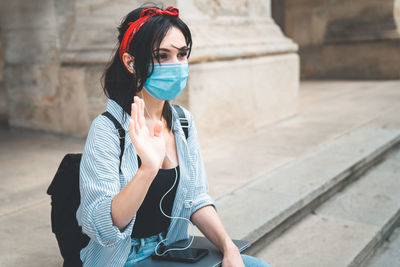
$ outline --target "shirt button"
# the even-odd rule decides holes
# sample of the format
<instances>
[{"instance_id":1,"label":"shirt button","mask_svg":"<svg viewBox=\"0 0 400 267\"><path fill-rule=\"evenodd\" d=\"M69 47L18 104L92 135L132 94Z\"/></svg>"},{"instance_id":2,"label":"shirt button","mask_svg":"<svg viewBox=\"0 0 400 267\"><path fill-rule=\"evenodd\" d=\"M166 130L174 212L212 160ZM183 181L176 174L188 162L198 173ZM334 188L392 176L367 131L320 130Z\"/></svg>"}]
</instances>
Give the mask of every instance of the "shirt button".
<instances>
[{"instance_id":1,"label":"shirt button","mask_svg":"<svg viewBox=\"0 0 400 267\"><path fill-rule=\"evenodd\" d=\"M192 200L186 200L185 203L185 207L188 208L192 208L193 202Z\"/></svg>"}]
</instances>

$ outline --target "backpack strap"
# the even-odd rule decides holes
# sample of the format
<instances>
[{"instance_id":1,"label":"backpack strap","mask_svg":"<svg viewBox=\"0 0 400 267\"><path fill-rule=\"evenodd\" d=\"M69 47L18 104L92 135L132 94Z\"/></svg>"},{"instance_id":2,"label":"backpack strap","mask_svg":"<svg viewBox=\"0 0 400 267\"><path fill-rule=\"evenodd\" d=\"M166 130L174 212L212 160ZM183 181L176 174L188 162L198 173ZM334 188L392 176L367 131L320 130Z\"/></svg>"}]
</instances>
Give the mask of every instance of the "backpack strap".
<instances>
[{"instance_id":1,"label":"backpack strap","mask_svg":"<svg viewBox=\"0 0 400 267\"><path fill-rule=\"evenodd\" d=\"M183 129L186 138L187 140L188 136L189 122L185 115L184 111L183 110L179 105L173 104L173 106L177 112L179 117L179 119L181 126Z\"/></svg>"},{"instance_id":2,"label":"backpack strap","mask_svg":"<svg viewBox=\"0 0 400 267\"><path fill-rule=\"evenodd\" d=\"M118 121L112 114L107 111L101 114L106 117L112 121L114 125L117 130L117 136L119 137L120 143L121 152L120 157L120 168L121 166L122 156L123 156L125 144L125 131L121 125Z\"/></svg>"}]
</instances>

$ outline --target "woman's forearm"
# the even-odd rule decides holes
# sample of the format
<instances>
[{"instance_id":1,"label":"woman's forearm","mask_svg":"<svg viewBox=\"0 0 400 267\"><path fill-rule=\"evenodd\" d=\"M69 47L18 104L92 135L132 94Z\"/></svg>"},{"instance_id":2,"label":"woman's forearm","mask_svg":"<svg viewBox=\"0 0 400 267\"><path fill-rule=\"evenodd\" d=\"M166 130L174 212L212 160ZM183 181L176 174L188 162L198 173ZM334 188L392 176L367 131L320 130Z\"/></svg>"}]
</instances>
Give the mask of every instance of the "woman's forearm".
<instances>
[{"instance_id":1,"label":"woman's forearm","mask_svg":"<svg viewBox=\"0 0 400 267\"><path fill-rule=\"evenodd\" d=\"M139 168L134 178L116 195L112 201L111 208L111 215L113 222L113 224L122 230L127 226L132 219L134 215L140 207L155 176L156 176L156 172L151 170L146 170Z\"/></svg>"},{"instance_id":2,"label":"woman's forearm","mask_svg":"<svg viewBox=\"0 0 400 267\"><path fill-rule=\"evenodd\" d=\"M196 225L199 229L206 237L208 239L221 251L225 253L230 250L237 250L236 245L232 241L232 240L227 233L216 211L213 206L209 205L202 208L198 210L192 214L191 219Z\"/></svg>"}]
</instances>

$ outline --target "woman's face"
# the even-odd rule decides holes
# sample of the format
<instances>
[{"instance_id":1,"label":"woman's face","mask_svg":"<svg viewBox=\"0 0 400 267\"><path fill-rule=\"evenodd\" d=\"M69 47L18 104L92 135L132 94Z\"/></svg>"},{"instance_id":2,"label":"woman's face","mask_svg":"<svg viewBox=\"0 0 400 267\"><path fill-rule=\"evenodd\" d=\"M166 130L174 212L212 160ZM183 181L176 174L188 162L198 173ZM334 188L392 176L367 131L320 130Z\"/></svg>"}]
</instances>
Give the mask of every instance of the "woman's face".
<instances>
[{"instance_id":1,"label":"woman's face","mask_svg":"<svg viewBox=\"0 0 400 267\"><path fill-rule=\"evenodd\" d=\"M160 45L159 49L154 51L156 56L155 62L159 61L161 63L178 63L187 62L188 47L187 47L184 35L182 33L178 28L172 27L166 34Z\"/></svg>"}]
</instances>

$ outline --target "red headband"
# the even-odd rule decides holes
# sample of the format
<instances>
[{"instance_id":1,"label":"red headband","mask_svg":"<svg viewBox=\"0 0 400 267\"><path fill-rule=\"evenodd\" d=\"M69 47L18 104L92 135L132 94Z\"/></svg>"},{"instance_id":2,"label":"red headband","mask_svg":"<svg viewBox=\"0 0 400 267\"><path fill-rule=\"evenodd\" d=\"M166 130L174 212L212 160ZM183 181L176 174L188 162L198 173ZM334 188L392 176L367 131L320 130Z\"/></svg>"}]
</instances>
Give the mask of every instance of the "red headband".
<instances>
[{"instance_id":1,"label":"red headband","mask_svg":"<svg viewBox=\"0 0 400 267\"><path fill-rule=\"evenodd\" d=\"M128 51L130 43L136 33L147 21L153 17L161 15L175 16L179 18L179 10L176 8L172 7L168 7L164 10L163 10L155 8L143 8L140 15L139 19L133 22L128 23L129 27L124 34L121 44L119 48L119 55L122 62L122 55L126 52Z\"/></svg>"}]
</instances>

